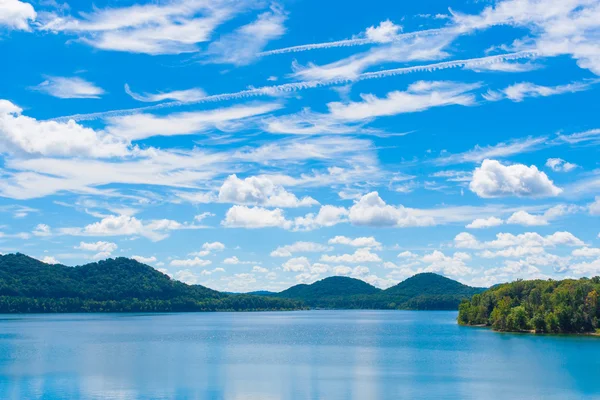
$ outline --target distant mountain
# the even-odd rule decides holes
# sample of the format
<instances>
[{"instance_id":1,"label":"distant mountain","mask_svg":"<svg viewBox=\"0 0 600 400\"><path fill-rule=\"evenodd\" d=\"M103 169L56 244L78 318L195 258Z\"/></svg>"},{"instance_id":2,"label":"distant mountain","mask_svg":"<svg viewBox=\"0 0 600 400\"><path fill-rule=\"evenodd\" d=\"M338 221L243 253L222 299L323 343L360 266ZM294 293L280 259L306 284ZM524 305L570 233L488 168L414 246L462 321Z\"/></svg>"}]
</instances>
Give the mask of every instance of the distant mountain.
<instances>
[{"instance_id":1,"label":"distant mountain","mask_svg":"<svg viewBox=\"0 0 600 400\"><path fill-rule=\"evenodd\" d=\"M110 259L75 267L60 265L50 265L22 254L0 255L0 312L67 312L212 311L289 310L306 308L353 309L395 309L456 310L461 301L470 298L484 289L470 287L433 273L418 274L386 290L379 289L361 280L338 276L326 278L309 285L300 284L278 293L259 291L246 294L223 293L198 285L188 285L175 280L151 267L127 258Z\"/></svg>"},{"instance_id":2,"label":"distant mountain","mask_svg":"<svg viewBox=\"0 0 600 400\"><path fill-rule=\"evenodd\" d=\"M188 285L175 280L151 267L127 258L110 259L77 267L69 267L62 265L50 265L22 254L0 255L0 312L77 312L100 311L190 311L295 309L303 307L300 303L285 299L243 295L233 296L218 292L199 285Z\"/></svg>"},{"instance_id":3,"label":"distant mountain","mask_svg":"<svg viewBox=\"0 0 600 400\"><path fill-rule=\"evenodd\" d=\"M414 276L387 290L381 290L361 280L345 277L329 277L309 285L305 284L297 285L271 296L293 299L301 301L311 307L343 309L392 309L455 310L462 300L471 298L474 294L481 292L485 289L470 287L445 277L432 273L423 273Z\"/></svg>"},{"instance_id":4,"label":"distant mountain","mask_svg":"<svg viewBox=\"0 0 600 400\"><path fill-rule=\"evenodd\" d=\"M337 276L333 276L318 281L309 285L303 284L296 285L277 294L278 297L305 299L310 300L333 296L342 296L365 295L379 293L381 290L361 280L347 277Z\"/></svg>"}]
</instances>

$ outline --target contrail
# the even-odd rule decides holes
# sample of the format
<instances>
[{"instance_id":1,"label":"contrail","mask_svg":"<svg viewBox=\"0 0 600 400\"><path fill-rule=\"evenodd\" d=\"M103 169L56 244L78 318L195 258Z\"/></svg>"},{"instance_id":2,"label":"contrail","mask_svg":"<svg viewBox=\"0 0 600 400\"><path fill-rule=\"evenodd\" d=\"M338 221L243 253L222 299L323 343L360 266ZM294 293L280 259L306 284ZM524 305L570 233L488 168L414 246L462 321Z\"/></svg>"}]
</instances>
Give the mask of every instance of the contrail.
<instances>
[{"instance_id":1,"label":"contrail","mask_svg":"<svg viewBox=\"0 0 600 400\"><path fill-rule=\"evenodd\" d=\"M384 43L366 38L347 39L343 40L321 43L310 44L294 46L278 49L261 52L258 55L262 57L280 54L300 52L320 49L324 49L340 47L348 47L373 44L384 44L392 42L396 42L415 37L435 35L446 32L451 32L452 30L445 28L438 28L401 34L397 35L389 42Z\"/></svg>"},{"instance_id":2,"label":"contrail","mask_svg":"<svg viewBox=\"0 0 600 400\"><path fill-rule=\"evenodd\" d=\"M523 51L471 59L449 61L417 66L397 68L380 71L363 73L354 78L340 78L329 80L316 80L291 83L249 89L237 92L207 96L192 102L171 101L150 106L85 114L78 114L51 119L58 122L66 122L70 120L81 121L123 116L143 112L203 103L224 101L236 99L263 96L276 96L280 94L290 93L306 89L342 84L352 82L383 78L391 76L408 74L418 72L432 72L445 69L469 66L487 65L510 60L533 58L539 55L536 51Z\"/></svg>"}]
</instances>

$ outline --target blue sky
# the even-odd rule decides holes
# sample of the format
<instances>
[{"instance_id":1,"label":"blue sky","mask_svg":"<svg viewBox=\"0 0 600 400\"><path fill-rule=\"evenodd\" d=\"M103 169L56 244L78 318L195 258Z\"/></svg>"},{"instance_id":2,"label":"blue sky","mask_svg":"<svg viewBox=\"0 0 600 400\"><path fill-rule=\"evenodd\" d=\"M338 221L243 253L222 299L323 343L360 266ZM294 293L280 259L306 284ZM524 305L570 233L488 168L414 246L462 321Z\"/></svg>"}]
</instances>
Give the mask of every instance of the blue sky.
<instances>
[{"instance_id":1,"label":"blue sky","mask_svg":"<svg viewBox=\"0 0 600 400\"><path fill-rule=\"evenodd\" d=\"M72 2L4 0L0 8L0 253L23 252L49 263L76 265L116 256L134 257L182 281L227 291L276 290L334 275L352 276L386 288L418 272L436 272L468 284L485 286L516 279L581 277L600 274L600 167L599 162L600 0L544 0L388 2L210 0L137 2L123 1Z\"/></svg>"}]
</instances>

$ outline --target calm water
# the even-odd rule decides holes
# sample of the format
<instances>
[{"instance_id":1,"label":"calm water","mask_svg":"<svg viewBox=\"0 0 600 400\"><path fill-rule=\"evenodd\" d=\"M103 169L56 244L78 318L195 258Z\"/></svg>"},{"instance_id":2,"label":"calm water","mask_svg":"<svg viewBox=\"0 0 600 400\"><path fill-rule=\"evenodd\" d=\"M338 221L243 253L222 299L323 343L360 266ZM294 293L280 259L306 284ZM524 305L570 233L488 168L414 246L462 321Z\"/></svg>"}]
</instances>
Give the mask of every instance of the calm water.
<instances>
[{"instance_id":1,"label":"calm water","mask_svg":"<svg viewBox=\"0 0 600 400\"><path fill-rule=\"evenodd\" d=\"M216 313L125 315L121 314L0 316L0 399L151 399L176 398L189 399L429 399L565 399L600 398L600 339L585 337L542 337L495 333L485 329L458 327L455 322L456 312L340 311L308 311L283 313Z\"/></svg>"}]
</instances>

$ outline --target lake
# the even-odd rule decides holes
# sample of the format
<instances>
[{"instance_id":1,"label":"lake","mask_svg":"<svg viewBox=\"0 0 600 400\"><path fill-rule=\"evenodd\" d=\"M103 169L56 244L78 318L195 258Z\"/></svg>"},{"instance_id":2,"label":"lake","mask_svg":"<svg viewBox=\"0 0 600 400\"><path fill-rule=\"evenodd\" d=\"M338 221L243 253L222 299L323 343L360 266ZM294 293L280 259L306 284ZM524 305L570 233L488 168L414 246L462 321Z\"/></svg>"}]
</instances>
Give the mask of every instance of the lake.
<instances>
[{"instance_id":1,"label":"lake","mask_svg":"<svg viewBox=\"0 0 600 400\"><path fill-rule=\"evenodd\" d=\"M503 334L484 329L457 326L455 312L368 311L301 311L295 312L233 313L0 315L0 399L245 399L249 400L290 399L568 399L600 398L600 338Z\"/></svg>"}]
</instances>

